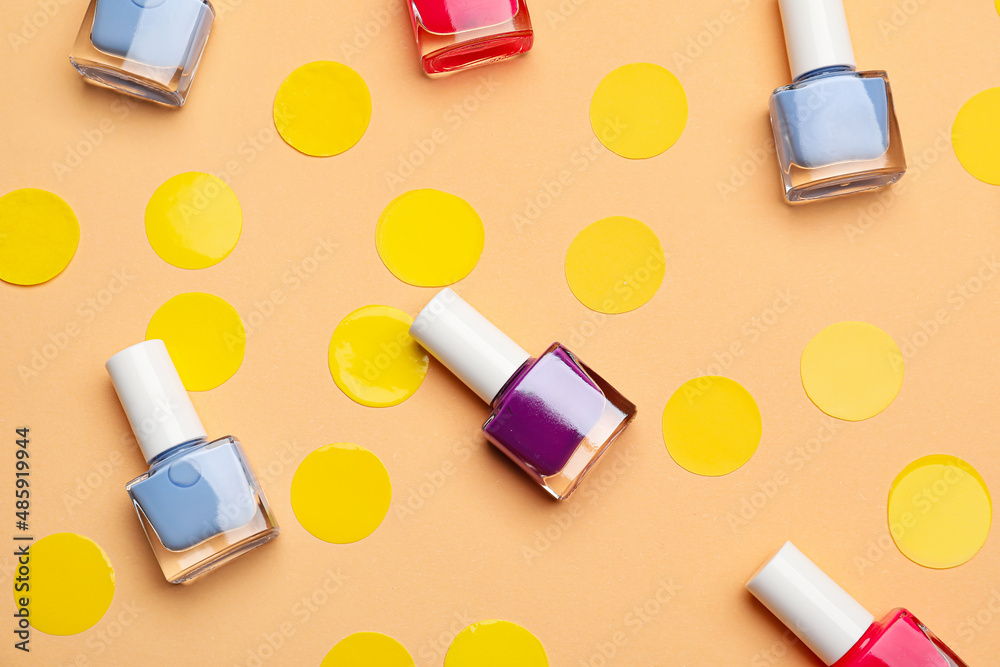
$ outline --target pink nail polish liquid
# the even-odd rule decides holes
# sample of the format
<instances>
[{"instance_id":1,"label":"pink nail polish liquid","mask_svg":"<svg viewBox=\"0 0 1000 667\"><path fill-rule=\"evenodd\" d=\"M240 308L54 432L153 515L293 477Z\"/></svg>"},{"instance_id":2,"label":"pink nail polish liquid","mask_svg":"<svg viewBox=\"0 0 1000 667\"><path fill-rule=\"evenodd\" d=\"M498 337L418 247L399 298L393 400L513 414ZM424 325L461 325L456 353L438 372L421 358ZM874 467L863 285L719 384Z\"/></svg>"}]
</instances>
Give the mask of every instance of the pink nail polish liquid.
<instances>
[{"instance_id":1,"label":"pink nail polish liquid","mask_svg":"<svg viewBox=\"0 0 1000 667\"><path fill-rule=\"evenodd\" d=\"M533 33L527 8L523 0L409 0L409 8L424 71L429 74L440 74L462 70L502 60L529 51L533 42Z\"/></svg>"}]
</instances>

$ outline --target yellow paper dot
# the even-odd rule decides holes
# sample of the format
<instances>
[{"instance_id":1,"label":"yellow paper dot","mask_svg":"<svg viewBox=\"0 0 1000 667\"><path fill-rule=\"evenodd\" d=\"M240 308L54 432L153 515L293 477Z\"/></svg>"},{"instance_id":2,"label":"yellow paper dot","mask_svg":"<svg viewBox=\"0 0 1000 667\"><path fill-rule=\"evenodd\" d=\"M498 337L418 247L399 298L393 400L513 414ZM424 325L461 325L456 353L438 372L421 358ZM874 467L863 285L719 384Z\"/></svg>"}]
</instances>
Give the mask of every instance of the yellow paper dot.
<instances>
[{"instance_id":1,"label":"yellow paper dot","mask_svg":"<svg viewBox=\"0 0 1000 667\"><path fill-rule=\"evenodd\" d=\"M148 203L145 214L146 235L152 248L165 262L184 269L202 269L215 265L227 257L236 246L242 231L242 211L237 196L228 185L213 175L196 172L188 172L170 178L156 190Z\"/></svg>"},{"instance_id":2,"label":"yellow paper dot","mask_svg":"<svg viewBox=\"0 0 1000 667\"><path fill-rule=\"evenodd\" d=\"M320 157L337 155L353 147L363 136L371 119L372 104L368 87L360 75L348 66L330 61L318 61L301 66L289 75L280 87L275 100L273 111L275 125L279 133L287 143L304 154Z\"/></svg>"},{"instance_id":3,"label":"yellow paper dot","mask_svg":"<svg viewBox=\"0 0 1000 667\"><path fill-rule=\"evenodd\" d=\"M74 255L79 242L80 230L78 221L71 207L63 199L45 190L27 188L13 191L0 198L0 280L16 285L36 285L50 280L65 269Z\"/></svg>"},{"instance_id":4,"label":"yellow paper dot","mask_svg":"<svg viewBox=\"0 0 1000 667\"><path fill-rule=\"evenodd\" d=\"M574 295L587 307L600 312L612 314L627 312L643 305L655 295L665 276L666 263L663 249L655 233L642 222L628 217L609 217L591 224L578 234L568 249L565 265L567 281Z\"/></svg>"},{"instance_id":5,"label":"yellow paper dot","mask_svg":"<svg viewBox=\"0 0 1000 667\"><path fill-rule=\"evenodd\" d=\"M416 664L408 651L396 640L384 634L372 632L360 632L347 636L331 649L322 662L320 667L412 667Z\"/></svg>"},{"instance_id":6,"label":"yellow paper dot","mask_svg":"<svg viewBox=\"0 0 1000 667\"><path fill-rule=\"evenodd\" d=\"M291 487L291 503L297 519L306 530L316 537L327 542L341 544L353 543L370 535L383 521L391 502L391 481L383 464L373 452L354 444L340 443L321 447L307 456L296 470Z\"/></svg>"},{"instance_id":7,"label":"yellow paper dot","mask_svg":"<svg viewBox=\"0 0 1000 667\"><path fill-rule=\"evenodd\" d=\"M409 335L409 327L413 321L412 317L396 308L374 305L357 309L343 319L334 332L329 349L329 367L336 385L351 399L365 406L382 407L397 405L412 396L421 385L428 371L428 355Z\"/></svg>"},{"instance_id":8,"label":"yellow paper dot","mask_svg":"<svg viewBox=\"0 0 1000 667\"><path fill-rule=\"evenodd\" d=\"M74 533L55 533L32 543L29 548L30 592L18 591L16 580L13 589L15 603L20 610L26 597L29 622L34 628L51 635L73 635L88 629L101 620L111 604L115 590L114 572L106 553L92 540Z\"/></svg>"},{"instance_id":9,"label":"yellow paper dot","mask_svg":"<svg viewBox=\"0 0 1000 667\"><path fill-rule=\"evenodd\" d=\"M925 567L939 569L955 567L970 560L984 545L990 529L992 514L991 498L985 480L970 464L954 456L934 455L919 459L906 467L893 482L888 501L888 519L890 531L897 546L907 558Z\"/></svg>"},{"instance_id":10,"label":"yellow paper dot","mask_svg":"<svg viewBox=\"0 0 1000 667\"><path fill-rule=\"evenodd\" d=\"M482 220L473 207L464 200L454 195L431 189L423 189L404 193L389 203L379 218L376 233L377 250L386 267L399 279L411 285L427 287L439 287L453 284L468 275L476 266L484 249L485 233Z\"/></svg>"},{"instance_id":11,"label":"yellow paper dot","mask_svg":"<svg viewBox=\"0 0 1000 667\"><path fill-rule=\"evenodd\" d=\"M680 137L686 124L688 113L687 99L681 83L671 72L658 65L646 63L635 63L622 66L608 74L601 82L594 93L590 108L590 117L593 130L603 145L620 156L632 159L646 159L661 154L672 146Z\"/></svg>"},{"instance_id":12,"label":"yellow paper dot","mask_svg":"<svg viewBox=\"0 0 1000 667\"><path fill-rule=\"evenodd\" d=\"M762 421L758 406L749 392L738 383L730 379L716 376L705 376L690 380L680 387L669 400L664 411L662 424L664 441L669 454L680 466L693 473L708 476L728 475L748 462L758 447L762 433Z\"/></svg>"},{"instance_id":13,"label":"yellow paper dot","mask_svg":"<svg viewBox=\"0 0 1000 667\"><path fill-rule=\"evenodd\" d=\"M196 292L177 295L161 306L152 317L146 332L146 340L159 339L163 340L185 386L188 391L205 391L219 386L235 374L244 359L246 343L246 332L239 315L231 305L217 296Z\"/></svg>"},{"instance_id":14,"label":"yellow paper dot","mask_svg":"<svg viewBox=\"0 0 1000 667\"><path fill-rule=\"evenodd\" d=\"M455 637L445 657L444 667L548 667L549 663L543 646L539 640L526 629L509 621L495 620L488 620L472 624L464 629Z\"/></svg>"},{"instance_id":15,"label":"yellow paper dot","mask_svg":"<svg viewBox=\"0 0 1000 667\"><path fill-rule=\"evenodd\" d=\"M1000 105L1000 86L983 91L966 102L959 112L952 129L952 141L955 152L962 166L974 177L989 184L1000 185Z\"/></svg>"},{"instance_id":16,"label":"yellow paper dot","mask_svg":"<svg viewBox=\"0 0 1000 667\"><path fill-rule=\"evenodd\" d=\"M860 322L842 322L826 327L808 343L801 357L800 370L803 386L810 400L823 412L833 417L849 421L858 421L870 418L885 410L894 400L901 388L904 374L904 364L901 352L889 335L874 325Z\"/></svg>"}]
</instances>

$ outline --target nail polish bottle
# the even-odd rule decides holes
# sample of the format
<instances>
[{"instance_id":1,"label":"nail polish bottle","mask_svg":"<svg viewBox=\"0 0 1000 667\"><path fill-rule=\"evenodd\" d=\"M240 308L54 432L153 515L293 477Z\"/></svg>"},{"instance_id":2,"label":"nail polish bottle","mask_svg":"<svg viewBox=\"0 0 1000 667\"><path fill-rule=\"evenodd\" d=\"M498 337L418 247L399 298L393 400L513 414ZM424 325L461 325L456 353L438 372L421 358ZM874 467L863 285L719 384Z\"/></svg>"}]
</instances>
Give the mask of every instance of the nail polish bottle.
<instances>
[{"instance_id":1,"label":"nail polish bottle","mask_svg":"<svg viewBox=\"0 0 1000 667\"><path fill-rule=\"evenodd\" d=\"M423 68L427 74L439 74L461 70L502 60L528 51L533 45L533 32L525 0L407 0Z\"/></svg>"},{"instance_id":2,"label":"nail polish bottle","mask_svg":"<svg viewBox=\"0 0 1000 667\"><path fill-rule=\"evenodd\" d=\"M92 0L69 58L76 69L88 82L169 106L182 106L186 100L216 13L208 0Z\"/></svg>"},{"instance_id":3,"label":"nail polish bottle","mask_svg":"<svg viewBox=\"0 0 1000 667\"><path fill-rule=\"evenodd\" d=\"M559 343L553 344L539 358L534 358L450 289L446 288L437 294L416 318L410 329L410 335L492 407L492 413L482 427L486 438L509 457L551 495L560 500L567 498L612 442L636 415L636 407Z\"/></svg>"},{"instance_id":4,"label":"nail polish bottle","mask_svg":"<svg viewBox=\"0 0 1000 667\"><path fill-rule=\"evenodd\" d=\"M162 340L150 340L122 350L105 364L150 470L127 484L126 488L166 579L171 583L185 583L277 537L280 532L266 498L239 442L229 435L210 442Z\"/></svg>"},{"instance_id":5,"label":"nail polish bottle","mask_svg":"<svg viewBox=\"0 0 1000 667\"><path fill-rule=\"evenodd\" d=\"M779 0L793 84L776 89L769 100L770 115L787 202L804 202L884 187L898 181L906 171L906 164L895 114L891 89L885 71L856 71L854 53L842 0Z\"/></svg>"},{"instance_id":6,"label":"nail polish bottle","mask_svg":"<svg viewBox=\"0 0 1000 667\"><path fill-rule=\"evenodd\" d=\"M786 625L827 665L838 667L967 667L965 663L946 646L909 611L899 608L890 612L879 622L790 542L786 544L750 578L745 587Z\"/></svg>"}]
</instances>

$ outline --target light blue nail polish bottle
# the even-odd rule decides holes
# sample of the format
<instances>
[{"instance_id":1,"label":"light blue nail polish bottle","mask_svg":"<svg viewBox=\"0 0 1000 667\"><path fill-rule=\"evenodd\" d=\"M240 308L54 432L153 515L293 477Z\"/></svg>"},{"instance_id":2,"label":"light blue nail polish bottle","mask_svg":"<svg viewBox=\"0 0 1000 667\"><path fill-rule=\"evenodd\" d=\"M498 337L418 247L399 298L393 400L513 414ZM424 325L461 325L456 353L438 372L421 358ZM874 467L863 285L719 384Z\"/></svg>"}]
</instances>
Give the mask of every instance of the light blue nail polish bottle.
<instances>
[{"instance_id":1,"label":"light blue nail polish bottle","mask_svg":"<svg viewBox=\"0 0 1000 667\"><path fill-rule=\"evenodd\" d=\"M185 103L196 70L209 35L215 14L209 0L92 0L70 59L78 71L90 82L169 106L180 106Z\"/></svg>"},{"instance_id":2,"label":"light blue nail polish bottle","mask_svg":"<svg viewBox=\"0 0 1000 667\"><path fill-rule=\"evenodd\" d=\"M150 469L126 486L165 577L172 583L185 583L275 538L280 533L266 498L239 442L230 435L210 442L162 340L150 340L128 348L112 357L105 365Z\"/></svg>"},{"instance_id":3,"label":"light blue nail polish bottle","mask_svg":"<svg viewBox=\"0 0 1000 667\"><path fill-rule=\"evenodd\" d=\"M793 203L820 199L884 187L897 181L905 172L906 166L888 78L885 71L856 71L854 53L842 0L779 0L793 84L776 89L770 99L770 113L786 200Z\"/></svg>"}]
</instances>

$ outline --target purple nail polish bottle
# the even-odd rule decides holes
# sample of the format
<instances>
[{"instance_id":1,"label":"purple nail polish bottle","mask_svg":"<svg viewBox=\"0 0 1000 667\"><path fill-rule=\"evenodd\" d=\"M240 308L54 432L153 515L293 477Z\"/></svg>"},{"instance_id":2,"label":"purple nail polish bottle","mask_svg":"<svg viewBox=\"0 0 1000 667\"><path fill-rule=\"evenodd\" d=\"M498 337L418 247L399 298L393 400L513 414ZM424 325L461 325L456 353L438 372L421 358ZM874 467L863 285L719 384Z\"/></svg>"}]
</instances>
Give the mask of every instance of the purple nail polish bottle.
<instances>
[{"instance_id":1,"label":"purple nail polish bottle","mask_svg":"<svg viewBox=\"0 0 1000 667\"><path fill-rule=\"evenodd\" d=\"M636 407L559 343L553 344L541 357L534 358L450 289L446 287L419 313L409 331L413 337L493 408L493 412L482 427L487 439L507 455L557 500L567 498L609 445L636 415Z\"/></svg>"}]
</instances>

